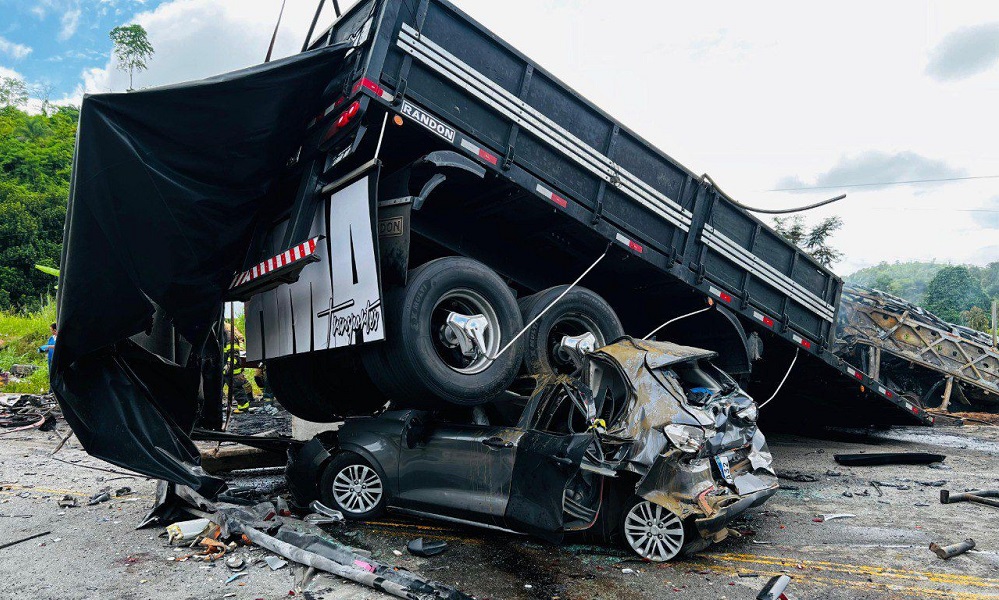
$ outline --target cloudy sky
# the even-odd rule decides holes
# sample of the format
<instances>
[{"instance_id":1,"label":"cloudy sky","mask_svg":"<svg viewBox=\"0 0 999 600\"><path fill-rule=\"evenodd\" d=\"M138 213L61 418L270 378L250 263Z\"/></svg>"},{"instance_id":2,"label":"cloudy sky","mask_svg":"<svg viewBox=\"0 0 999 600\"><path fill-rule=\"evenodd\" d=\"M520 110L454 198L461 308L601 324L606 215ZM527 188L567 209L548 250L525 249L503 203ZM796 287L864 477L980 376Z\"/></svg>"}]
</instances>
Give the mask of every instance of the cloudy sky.
<instances>
[{"instance_id":1,"label":"cloudy sky","mask_svg":"<svg viewBox=\"0 0 999 600\"><path fill-rule=\"evenodd\" d=\"M845 1L822 6L804 2L675 2L571 0L457 0L460 7L695 172L706 172L745 204L773 208L807 204L846 191L847 200L806 214L811 221L837 213L846 223L833 242L846 256L835 268L842 275L886 259L984 264L999 257L999 2ZM144 25L157 52L148 71L136 76L136 86L143 87L199 78L262 61L281 2L273 0L0 0L0 76L18 76L49 91L50 98L77 103L82 94L124 90L128 76L113 69L107 32L116 25L135 21ZM288 0L276 53L294 53L308 25L316 0Z\"/></svg>"}]
</instances>

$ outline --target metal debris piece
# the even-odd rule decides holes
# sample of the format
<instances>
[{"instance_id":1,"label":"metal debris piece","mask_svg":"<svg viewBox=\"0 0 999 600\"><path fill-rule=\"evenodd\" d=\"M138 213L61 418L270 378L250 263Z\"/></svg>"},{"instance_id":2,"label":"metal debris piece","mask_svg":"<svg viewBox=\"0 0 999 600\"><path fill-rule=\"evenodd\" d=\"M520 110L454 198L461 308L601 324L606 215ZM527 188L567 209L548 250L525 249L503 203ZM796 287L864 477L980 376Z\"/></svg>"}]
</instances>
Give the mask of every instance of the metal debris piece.
<instances>
[{"instance_id":1,"label":"metal debris piece","mask_svg":"<svg viewBox=\"0 0 999 600\"><path fill-rule=\"evenodd\" d=\"M426 541L422 538L418 538L408 543L407 548L410 553L417 556L425 557L429 557L437 555L443 552L447 547L447 543L442 540L434 540Z\"/></svg>"},{"instance_id":2,"label":"metal debris piece","mask_svg":"<svg viewBox=\"0 0 999 600\"><path fill-rule=\"evenodd\" d=\"M992 506L999 507L999 490L977 490L965 493L953 493L947 490L940 490L940 500L942 504L949 504L959 502L970 502Z\"/></svg>"},{"instance_id":3,"label":"metal debris piece","mask_svg":"<svg viewBox=\"0 0 999 600\"><path fill-rule=\"evenodd\" d=\"M245 560L240 557L233 556L226 560L226 566L230 569L234 571L238 571L243 570L246 566Z\"/></svg>"},{"instance_id":4,"label":"metal debris piece","mask_svg":"<svg viewBox=\"0 0 999 600\"><path fill-rule=\"evenodd\" d=\"M68 494L58 501L58 506L62 508L78 507L78 502L75 496L74 496Z\"/></svg>"},{"instance_id":5,"label":"metal debris piece","mask_svg":"<svg viewBox=\"0 0 999 600\"><path fill-rule=\"evenodd\" d=\"M41 533L36 534L0 545L0 549L4 549L27 541L48 535L52 532L50 531L46 531Z\"/></svg>"},{"instance_id":6,"label":"metal debris piece","mask_svg":"<svg viewBox=\"0 0 999 600\"><path fill-rule=\"evenodd\" d=\"M249 574L245 571L237 573L236 573L231 576L226 580L225 584L231 583L231 582L243 577L247 576Z\"/></svg>"},{"instance_id":7,"label":"metal debris piece","mask_svg":"<svg viewBox=\"0 0 999 600\"><path fill-rule=\"evenodd\" d=\"M776 473L778 478L799 482L814 482L818 481L816 476L798 471L791 471L777 470Z\"/></svg>"},{"instance_id":8,"label":"metal debris piece","mask_svg":"<svg viewBox=\"0 0 999 600\"><path fill-rule=\"evenodd\" d=\"M105 491L107 490L92 495L88 501L87 505L90 506L96 505L110 500L111 497L109 491Z\"/></svg>"},{"instance_id":9,"label":"metal debris piece","mask_svg":"<svg viewBox=\"0 0 999 600\"><path fill-rule=\"evenodd\" d=\"M929 545L929 549L935 553L940 558L946 560L975 548L975 543L973 539L969 538L964 541L946 546L941 546L934 542Z\"/></svg>"},{"instance_id":10,"label":"metal debris piece","mask_svg":"<svg viewBox=\"0 0 999 600\"><path fill-rule=\"evenodd\" d=\"M288 562L284 560L277 556L269 556L264 558L264 560L271 570L277 570L287 566Z\"/></svg>"},{"instance_id":11,"label":"metal debris piece","mask_svg":"<svg viewBox=\"0 0 999 600\"><path fill-rule=\"evenodd\" d=\"M115 490L115 497L120 497L128 495L132 493L132 489L127 486Z\"/></svg>"},{"instance_id":12,"label":"metal debris piece","mask_svg":"<svg viewBox=\"0 0 999 600\"><path fill-rule=\"evenodd\" d=\"M825 522L834 520L838 519L849 518L854 518L857 516L855 514L847 513L838 513L834 514L820 515L817 520L817 522Z\"/></svg>"},{"instance_id":13,"label":"metal debris piece","mask_svg":"<svg viewBox=\"0 0 999 600\"><path fill-rule=\"evenodd\" d=\"M897 452L893 453L838 454L833 456L836 463L846 466L874 466L904 464L923 465L941 462L946 459L946 455L920 452Z\"/></svg>"}]
</instances>

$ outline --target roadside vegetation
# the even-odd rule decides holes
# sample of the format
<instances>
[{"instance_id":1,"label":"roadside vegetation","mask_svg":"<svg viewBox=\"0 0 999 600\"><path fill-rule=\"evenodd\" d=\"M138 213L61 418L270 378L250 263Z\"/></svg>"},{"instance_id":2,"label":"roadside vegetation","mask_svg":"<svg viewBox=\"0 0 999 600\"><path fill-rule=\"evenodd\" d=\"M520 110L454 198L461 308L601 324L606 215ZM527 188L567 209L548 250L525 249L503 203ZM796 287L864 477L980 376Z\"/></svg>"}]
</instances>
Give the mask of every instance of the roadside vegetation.
<instances>
[{"instance_id":1,"label":"roadside vegetation","mask_svg":"<svg viewBox=\"0 0 999 600\"><path fill-rule=\"evenodd\" d=\"M16 381L11 380L4 384L0 379L0 393L38 393L47 391L49 387L46 354L38 352L38 348L45 344L50 334L49 325L56 320L55 302L50 302L35 312L13 311L0 311L0 372L9 372L13 365L34 365L39 367L30 377Z\"/></svg>"}]
</instances>

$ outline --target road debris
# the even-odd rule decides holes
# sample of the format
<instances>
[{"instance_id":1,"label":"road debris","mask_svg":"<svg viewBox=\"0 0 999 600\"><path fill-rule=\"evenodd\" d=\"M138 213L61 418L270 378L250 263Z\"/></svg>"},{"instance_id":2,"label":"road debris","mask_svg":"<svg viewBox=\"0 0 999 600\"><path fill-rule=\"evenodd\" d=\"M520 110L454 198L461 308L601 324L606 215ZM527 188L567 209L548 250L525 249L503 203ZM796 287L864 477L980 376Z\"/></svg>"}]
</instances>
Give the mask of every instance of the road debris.
<instances>
[{"instance_id":1,"label":"road debris","mask_svg":"<svg viewBox=\"0 0 999 600\"><path fill-rule=\"evenodd\" d=\"M851 518L855 518L857 515L850 513L837 513L833 514L827 514L821 515L813 520L816 522L825 522L834 520L838 519Z\"/></svg>"},{"instance_id":2,"label":"road debris","mask_svg":"<svg viewBox=\"0 0 999 600\"><path fill-rule=\"evenodd\" d=\"M999 490L974 490L970 492L962 493L953 493L948 490L940 490L940 500L941 504L950 504L960 502L971 502L995 507L999 507Z\"/></svg>"},{"instance_id":3,"label":"road debris","mask_svg":"<svg viewBox=\"0 0 999 600\"><path fill-rule=\"evenodd\" d=\"M846 466L875 466L905 464L912 464L916 465L937 463L946 459L946 455L920 452L894 452L890 453L839 454L834 455L834 459L838 464Z\"/></svg>"},{"instance_id":4,"label":"road debris","mask_svg":"<svg viewBox=\"0 0 999 600\"><path fill-rule=\"evenodd\" d=\"M798 482L817 482L818 478L816 476L798 471L789 471L777 470L776 473L778 478ZM782 486L782 489L795 489L793 488L789 488Z\"/></svg>"},{"instance_id":5,"label":"road debris","mask_svg":"<svg viewBox=\"0 0 999 600\"><path fill-rule=\"evenodd\" d=\"M929 545L929 549L935 553L941 559L946 560L975 548L975 541L969 538L961 542L945 546L941 546L934 542Z\"/></svg>"},{"instance_id":6,"label":"road debris","mask_svg":"<svg viewBox=\"0 0 999 600\"><path fill-rule=\"evenodd\" d=\"M63 498L58 501L58 506L62 508L67 508L78 507L78 502L75 496L67 494L63 496Z\"/></svg>"},{"instance_id":7,"label":"road debris","mask_svg":"<svg viewBox=\"0 0 999 600\"><path fill-rule=\"evenodd\" d=\"M791 583L791 578L786 575L779 575L771 578L757 596L757 600L792 600L785 593L786 588Z\"/></svg>"},{"instance_id":8,"label":"road debris","mask_svg":"<svg viewBox=\"0 0 999 600\"><path fill-rule=\"evenodd\" d=\"M264 560L268 566L273 572L287 566L288 562L284 560L277 556L267 556Z\"/></svg>"},{"instance_id":9,"label":"road debris","mask_svg":"<svg viewBox=\"0 0 999 600\"><path fill-rule=\"evenodd\" d=\"M228 584L236 580L246 576L249 574L246 571L234 574L228 578L225 582L225 584Z\"/></svg>"},{"instance_id":10,"label":"road debris","mask_svg":"<svg viewBox=\"0 0 999 600\"><path fill-rule=\"evenodd\" d=\"M197 519L179 522L169 525L166 529L169 544L178 544L192 541L203 535L211 524L210 520L206 518Z\"/></svg>"},{"instance_id":11,"label":"road debris","mask_svg":"<svg viewBox=\"0 0 999 600\"><path fill-rule=\"evenodd\" d=\"M436 556L447 549L447 543L443 540L434 540L426 541L422 538L417 538L406 545L406 549L412 554L416 556Z\"/></svg>"},{"instance_id":12,"label":"road debris","mask_svg":"<svg viewBox=\"0 0 999 600\"><path fill-rule=\"evenodd\" d=\"M111 499L109 487L104 489L91 496L88 501L87 505L90 506L96 505L105 502L109 501Z\"/></svg>"},{"instance_id":13,"label":"road debris","mask_svg":"<svg viewBox=\"0 0 999 600\"><path fill-rule=\"evenodd\" d=\"M34 534L30 536L2 544L0 544L0 549L4 549L27 541L45 536L51 534L51 531L45 531L45 532Z\"/></svg>"},{"instance_id":14,"label":"road debris","mask_svg":"<svg viewBox=\"0 0 999 600\"><path fill-rule=\"evenodd\" d=\"M245 560L242 558L233 556L226 560L226 566L230 569L234 571L238 571L243 570L246 566Z\"/></svg>"}]
</instances>

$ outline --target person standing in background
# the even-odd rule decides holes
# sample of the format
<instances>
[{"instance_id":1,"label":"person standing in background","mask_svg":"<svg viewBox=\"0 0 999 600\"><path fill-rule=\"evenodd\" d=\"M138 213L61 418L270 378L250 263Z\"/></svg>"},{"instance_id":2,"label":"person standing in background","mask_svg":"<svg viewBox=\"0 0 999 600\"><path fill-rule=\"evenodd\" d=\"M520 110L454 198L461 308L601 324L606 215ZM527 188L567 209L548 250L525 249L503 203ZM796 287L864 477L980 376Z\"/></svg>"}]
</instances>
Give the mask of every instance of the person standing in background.
<instances>
[{"instance_id":1,"label":"person standing in background","mask_svg":"<svg viewBox=\"0 0 999 600\"><path fill-rule=\"evenodd\" d=\"M47 352L48 369L51 377L51 370L53 355L57 337L57 324L53 322L50 326L51 335L45 345L39 347L38 352L40 353Z\"/></svg>"}]
</instances>

